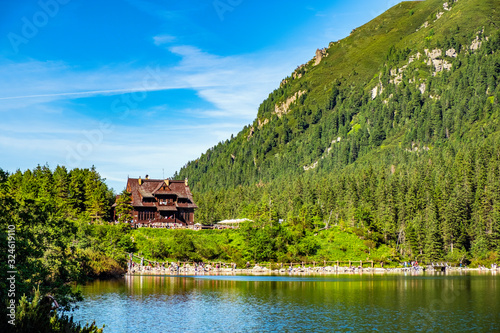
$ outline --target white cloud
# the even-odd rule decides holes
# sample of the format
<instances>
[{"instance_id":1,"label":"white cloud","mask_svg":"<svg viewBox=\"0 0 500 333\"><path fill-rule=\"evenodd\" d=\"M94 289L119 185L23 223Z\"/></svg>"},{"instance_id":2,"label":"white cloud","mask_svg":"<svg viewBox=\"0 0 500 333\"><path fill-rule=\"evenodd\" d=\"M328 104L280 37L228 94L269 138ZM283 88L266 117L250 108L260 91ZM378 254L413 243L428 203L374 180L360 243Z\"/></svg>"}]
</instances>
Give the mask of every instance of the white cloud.
<instances>
[{"instance_id":1,"label":"white cloud","mask_svg":"<svg viewBox=\"0 0 500 333\"><path fill-rule=\"evenodd\" d=\"M176 38L175 36L167 35L159 35L153 37L154 44L158 46L165 44L168 44L173 42L177 39Z\"/></svg>"},{"instance_id":2,"label":"white cloud","mask_svg":"<svg viewBox=\"0 0 500 333\"><path fill-rule=\"evenodd\" d=\"M108 184L118 191L124 186L127 174L135 177L147 173L160 177L164 168L165 176L170 176L188 161L194 159L217 142L224 140L241 128L240 122L224 121L215 121L209 118L192 123L188 121L171 123L159 116L147 117L139 124L128 125L108 123L87 117L74 118L69 109L61 113L43 115L42 119L29 117L29 112L18 113L16 117L0 124L0 153L2 157L1 168L12 172L19 168L32 168L38 164L48 163L53 169L58 164L73 168L83 168L95 165L103 177L108 179ZM160 107L148 109L152 112L163 112L164 108ZM185 112L198 112L195 110L189 110Z\"/></svg>"},{"instance_id":3,"label":"white cloud","mask_svg":"<svg viewBox=\"0 0 500 333\"><path fill-rule=\"evenodd\" d=\"M240 115L247 119L255 115L258 106L271 90L277 87L281 79L288 75L298 62L284 53L253 54L225 57L209 54L191 46L176 46L169 48L171 52L180 56L182 60L174 67L153 66L136 68L130 64L124 64L95 69L85 70L58 62L44 62L34 61L16 64L12 63L0 62L0 77L6 78L0 82L0 111L7 111L59 100L65 100L102 95L118 95L126 93L178 89L192 89L217 108L212 114Z\"/></svg>"},{"instance_id":4,"label":"white cloud","mask_svg":"<svg viewBox=\"0 0 500 333\"><path fill-rule=\"evenodd\" d=\"M266 52L234 56L219 56L208 53L191 46L175 46L168 50L181 58L177 65L169 67L155 66L139 68L133 64L110 65L102 68L84 70L80 68L59 62L45 62L33 61L17 64L0 60L0 77L6 78L0 82L0 112L4 113L4 121L1 125L0 150L3 157L2 168L12 171L20 167L31 168L38 164L48 163L52 167L61 164L70 167L90 167L94 165L113 188L118 192L123 188L127 175L136 177L148 173L153 177L162 178L164 168L165 176L170 176L188 161L196 158L210 147L228 138L254 119L259 105L300 62L299 57L304 57L304 51L296 52L291 57L289 49L274 53ZM190 109L172 110L164 105L136 107L131 113L141 112L143 121L131 125L116 119L110 132L99 131L102 121L80 109L80 105L70 102L76 98L109 95L121 96L125 93L164 90L169 89L191 89L197 92L198 96L208 102L206 106L195 106ZM190 121L170 123L168 116L173 113L185 115Z\"/></svg>"},{"instance_id":5,"label":"white cloud","mask_svg":"<svg viewBox=\"0 0 500 333\"><path fill-rule=\"evenodd\" d=\"M297 65L299 59L290 57L286 51L281 52L222 57L209 54L190 46L177 46L169 49L174 53L182 57L181 62L174 69L176 73L180 73L184 81L194 89L198 91L199 96L210 102L217 107L219 116L239 115L249 121L255 118L259 104L265 99L270 92L278 87L281 80L290 74Z\"/></svg>"}]
</instances>

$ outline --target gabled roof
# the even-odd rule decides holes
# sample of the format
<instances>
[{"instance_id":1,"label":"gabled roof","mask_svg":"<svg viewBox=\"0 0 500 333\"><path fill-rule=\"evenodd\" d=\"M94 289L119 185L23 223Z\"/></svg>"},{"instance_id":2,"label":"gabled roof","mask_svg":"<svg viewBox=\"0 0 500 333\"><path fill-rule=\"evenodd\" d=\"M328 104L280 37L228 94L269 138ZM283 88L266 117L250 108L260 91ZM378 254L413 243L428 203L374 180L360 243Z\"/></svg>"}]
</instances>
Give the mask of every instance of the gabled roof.
<instances>
[{"instance_id":1,"label":"gabled roof","mask_svg":"<svg viewBox=\"0 0 500 333\"><path fill-rule=\"evenodd\" d=\"M155 193L156 193L163 187L161 186L166 186L166 182L164 181L158 181L156 186L152 192Z\"/></svg>"},{"instance_id":2,"label":"gabled roof","mask_svg":"<svg viewBox=\"0 0 500 333\"><path fill-rule=\"evenodd\" d=\"M132 206L137 207L143 207L142 198L153 198L156 196L170 194L175 195L180 198L188 199L188 203L184 203L178 206L180 208L198 208L194 202L190 190L185 181L175 180L167 180L149 179L141 179L141 185L138 178L129 178L127 184L127 189L132 193ZM168 184L168 190L163 190L162 186Z\"/></svg>"}]
</instances>

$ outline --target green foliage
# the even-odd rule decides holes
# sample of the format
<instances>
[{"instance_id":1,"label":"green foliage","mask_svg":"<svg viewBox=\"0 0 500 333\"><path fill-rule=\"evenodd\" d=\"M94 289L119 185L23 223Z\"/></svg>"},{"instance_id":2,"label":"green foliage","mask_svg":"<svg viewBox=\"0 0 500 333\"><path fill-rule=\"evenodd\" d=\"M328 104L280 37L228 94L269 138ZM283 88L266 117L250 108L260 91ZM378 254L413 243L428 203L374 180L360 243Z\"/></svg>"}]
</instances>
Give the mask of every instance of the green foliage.
<instances>
[{"instance_id":1,"label":"green foliage","mask_svg":"<svg viewBox=\"0 0 500 333\"><path fill-rule=\"evenodd\" d=\"M19 171L9 175L0 169L0 270L0 297L5 303L10 298L26 310L26 316L19 321L19 327L40 321L38 307L39 295L52 295L60 305L62 311L71 310L75 302L81 300L81 292L71 284L85 281L90 277L117 276L123 274L126 266L126 251L133 251L133 245L129 234L131 230L127 224L109 225L103 221L110 217L111 203L114 196L94 168L90 169L75 169L68 172L64 167L57 167L53 172L46 166L38 167L33 170ZM71 322L72 318L61 316L54 319L54 324L71 331L75 331L80 326ZM15 280L16 289L14 298L8 295L7 277L10 271L16 271ZM7 305L0 307L0 315L6 317ZM25 299L21 301L21 295L26 295Z\"/></svg>"},{"instance_id":2,"label":"green foliage","mask_svg":"<svg viewBox=\"0 0 500 333\"><path fill-rule=\"evenodd\" d=\"M115 259L105 253L88 248L80 251L79 261L84 275L85 277L96 278L117 277L125 274L124 263L124 257L121 257L121 263Z\"/></svg>"},{"instance_id":3,"label":"green foliage","mask_svg":"<svg viewBox=\"0 0 500 333\"><path fill-rule=\"evenodd\" d=\"M397 260L396 254L387 246L382 246L375 249L376 245L373 241L363 241L349 229L343 230L339 227L335 227L325 230L314 232L296 220L291 223L274 221L263 224L248 222L242 224L238 230L209 230L203 231L148 229L138 229L133 232L133 236L136 241L136 248L140 256L160 262L171 261L217 261L234 262L240 267L244 266L246 262L256 263L269 262L278 262L285 263L306 261L365 260Z\"/></svg>"},{"instance_id":4,"label":"green foliage","mask_svg":"<svg viewBox=\"0 0 500 333\"><path fill-rule=\"evenodd\" d=\"M102 333L104 329L96 327L95 323L83 325L74 322L72 317L63 314L59 315L56 311L52 309L54 303L51 298L42 296L37 288L34 293L33 298L30 302L25 295L21 298L16 308L16 325L9 328L9 332L24 333L30 333L34 332L41 333L57 332L80 333Z\"/></svg>"},{"instance_id":5,"label":"green foliage","mask_svg":"<svg viewBox=\"0 0 500 333\"><path fill-rule=\"evenodd\" d=\"M303 65L263 102L254 123L246 127L236 136L210 149L198 159L187 164L176 176L182 179L189 177L195 198L200 208L196 214L197 222L208 224L227 218L249 218L265 229L279 219L286 221L292 238L301 239L308 233L336 223L355 230L358 238L372 253L385 246L395 249L399 255L428 260L455 256L455 252L481 258L500 251L499 193L500 119L500 34L497 28L500 18L492 1L471 0L448 4L453 8L436 21L436 12L442 11L443 1L429 0L424 2L403 2L328 48L328 55L315 67L312 62ZM264 235L256 232L251 242L245 237L248 249L242 257L254 259L298 258L306 253L321 253L321 247L291 244L288 251L274 256L276 236L270 231ZM424 55L426 49L441 49L441 58L452 64L451 69L438 72L424 59L417 60L417 54ZM291 104L287 113L275 114L275 108L300 92L302 96ZM405 67L399 84L394 83L394 71ZM468 48L477 36L482 46L473 52ZM445 56L445 52L452 48L458 53L456 57ZM372 98L372 89L379 86L377 98Z\"/></svg>"},{"instance_id":6,"label":"green foliage","mask_svg":"<svg viewBox=\"0 0 500 333\"><path fill-rule=\"evenodd\" d=\"M131 213L133 209L133 208L131 204L132 199L131 198L131 193L127 192L125 188L119 196L116 201L116 206L115 210L118 222L119 222L123 223L132 221L132 217Z\"/></svg>"},{"instance_id":7,"label":"green foliage","mask_svg":"<svg viewBox=\"0 0 500 333\"><path fill-rule=\"evenodd\" d=\"M34 200L38 205L42 206L53 215L59 218L74 219L80 217L84 211L88 217L96 221L109 220L111 211L110 207L114 200L113 194L107 187L103 180L93 166L91 169L74 169L68 172L65 167L57 166L53 173L48 166L38 166L32 171L27 169L24 173L18 170L8 177L6 184L13 199L19 202L30 200Z\"/></svg>"}]
</instances>

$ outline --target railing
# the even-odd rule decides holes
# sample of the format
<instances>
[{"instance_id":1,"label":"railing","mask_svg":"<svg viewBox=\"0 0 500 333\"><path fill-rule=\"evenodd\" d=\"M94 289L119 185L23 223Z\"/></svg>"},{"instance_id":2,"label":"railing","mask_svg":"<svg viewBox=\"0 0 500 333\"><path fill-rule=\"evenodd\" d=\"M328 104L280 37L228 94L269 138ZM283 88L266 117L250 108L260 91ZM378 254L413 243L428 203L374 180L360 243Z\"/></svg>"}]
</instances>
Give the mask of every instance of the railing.
<instances>
[{"instance_id":1,"label":"railing","mask_svg":"<svg viewBox=\"0 0 500 333\"><path fill-rule=\"evenodd\" d=\"M154 223L183 223L182 221L176 218L152 218L154 219L137 220L136 224L137 223L147 224Z\"/></svg>"},{"instance_id":2,"label":"railing","mask_svg":"<svg viewBox=\"0 0 500 333\"><path fill-rule=\"evenodd\" d=\"M170 219L172 218L157 218L151 221L153 223L159 222L157 223L182 223L181 221L176 218Z\"/></svg>"},{"instance_id":3,"label":"railing","mask_svg":"<svg viewBox=\"0 0 500 333\"><path fill-rule=\"evenodd\" d=\"M179 219L175 218L155 218L157 219L145 220L140 220L134 223L133 224L134 227L159 228L191 228L194 226L192 225L186 224L185 222Z\"/></svg>"}]
</instances>

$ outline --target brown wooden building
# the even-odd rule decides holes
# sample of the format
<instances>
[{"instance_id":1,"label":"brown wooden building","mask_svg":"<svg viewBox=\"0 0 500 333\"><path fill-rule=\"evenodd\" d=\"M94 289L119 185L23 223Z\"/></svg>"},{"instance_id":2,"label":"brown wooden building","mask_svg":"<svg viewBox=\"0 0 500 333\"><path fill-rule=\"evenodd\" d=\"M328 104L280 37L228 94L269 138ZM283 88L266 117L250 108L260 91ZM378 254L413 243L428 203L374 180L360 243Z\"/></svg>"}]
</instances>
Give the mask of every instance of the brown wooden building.
<instances>
[{"instance_id":1,"label":"brown wooden building","mask_svg":"<svg viewBox=\"0 0 500 333\"><path fill-rule=\"evenodd\" d=\"M149 179L147 176L146 179L141 179L129 178L127 182L127 191L131 193L132 199L133 213L133 225L151 225L160 227L189 226L194 225L194 210L198 208L194 202L189 188L187 179L183 181L164 179L166 180Z\"/></svg>"}]
</instances>

